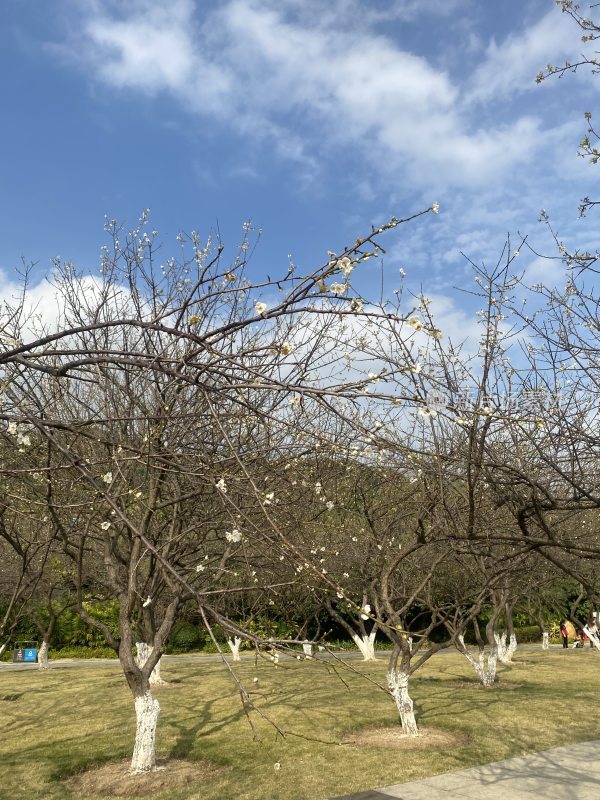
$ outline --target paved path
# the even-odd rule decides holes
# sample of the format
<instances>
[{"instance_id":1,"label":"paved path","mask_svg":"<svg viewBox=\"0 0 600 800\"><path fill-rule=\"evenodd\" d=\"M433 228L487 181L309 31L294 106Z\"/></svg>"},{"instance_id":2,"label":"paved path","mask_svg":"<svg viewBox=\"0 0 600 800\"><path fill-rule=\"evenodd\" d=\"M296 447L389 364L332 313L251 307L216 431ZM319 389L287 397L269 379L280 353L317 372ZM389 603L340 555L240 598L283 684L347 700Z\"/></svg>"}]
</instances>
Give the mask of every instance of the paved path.
<instances>
[{"instance_id":1,"label":"paved path","mask_svg":"<svg viewBox=\"0 0 600 800\"><path fill-rule=\"evenodd\" d=\"M68 668L79 668L109 666L120 668L119 659L49 659L49 668L53 669ZM170 662L197 663L219 663L223 660L220 655L216 653L166 655L162 657L165 667ZM314 654L315 660L323 660L329 658L334 658L363 661L360 651L335 651L331 654L323 653ZM38 663L24 663L0 662L0 672L5 671L38 670ZM519 646L518 654L525 651L541 651L540 644L524 644ZM240 654L242 661L253 661L256 656L255 652L246 652ZM453 648L445 648L434 655L437 657L458 652ZM379 660L385 663L390 652L381 650L376 653ZM562 650L562 645L549 645L552 650ZM281 659L292 659L294 655L280 654ZM226 659L231 660L231 655L225 650ZM267 653L263 653L263 657L267 657Z\"/></svg>"},{"instance_id":2,"label":"paved path","mask_svg":"<svg viewBox=\"0 0 600 800\"><path fill-rule=\"evenodd\" d=\"M540 800L598 800L600 796L600 740L551 749L531 755L514 758L418 781L414 781L337 798L331 800L386 800L390 798L398 798L404 800Z\"/></svg>"}]
</instances>

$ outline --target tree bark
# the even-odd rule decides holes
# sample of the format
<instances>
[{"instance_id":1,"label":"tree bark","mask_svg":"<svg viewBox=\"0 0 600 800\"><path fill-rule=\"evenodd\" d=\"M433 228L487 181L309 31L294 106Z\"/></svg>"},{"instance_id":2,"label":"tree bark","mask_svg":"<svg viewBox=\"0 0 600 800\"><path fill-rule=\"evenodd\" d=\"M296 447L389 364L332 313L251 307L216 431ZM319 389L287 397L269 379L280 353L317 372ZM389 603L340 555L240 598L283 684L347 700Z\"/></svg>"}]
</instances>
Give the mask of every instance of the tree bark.
<instances>
[{"instance_id":1,"label":"tree bark","mask_svg":"<svg viewBox=\"0 0 600 800\"><path fill-rule=\"evenodd\" d=\"M359 636L358 634L353 634L352 637L363 656L363 660L369 662L377 661L375 654L375 644L376 630L374 630L368 635Z\"/></svg>"},{"instance_id":2,"label":"tree bark","mask_svg":"<svg viewBox=\"0 0 600 800\"><path fill-rule=\"evenodd\" d=\"M313 648L312 643L308 642L302 644L304 654L307 659L311 659L312 658Z\"/></svg>"},{"instance_id":3,"label":"tree bark","mask_svg":"<svg viewBox=\"0 0 600 800\"><path fill-rule=\"evenodd\" d=\"M396 703L401 722L403 733L409 736L418 736L419 732L414 712L413 703L408 690L409 674L398 669L391 669L388 673L387 678L390 691Z\"/></svg>"},{"instance_id":4,"label":"tree bark","mask_svg":"<svg viewBox=\"0 0 600 800\"><path fill-rule=\"evenodd\" d=\"M134 774L146 772L154 769L156 765L155 754L155 742L157 722L160 711L160 705L149 689L134 698L136 717L136 733L134 749L130 770Z\"/></svg>"},{"instance_id":5,"label":"tree bark","mask_svg":"<svg viewBox=\"0 0 600 800\"><path fill-rule=\"evenodd\" d=\"M44 640L41 645L38 655L38 668L41 670L46 670L49 668L48 657L48 642Z\"/></svg>"},{"instance_id":6,"label":"tree bark","mask_svg":"<svg viewBox=\"0 0 600 800\"><path fill-rule=\"evenodd\" d=\"M153 652L153 648L145 642L136 642L136 647L137 651L136 662L139 667L142 668L152 653ZM149 686L161 686L166 685L166 682L161 679L161 658L159 658L149 677Z\"/></svg>"},{"instance_id":7,"label":"tree bark","mask_svg":"<svg viewBox=\"0 0 600 800\"><path fill-rule=\"evenodd\" d=\"M227 639L227 643L232 653L233 659L231 659L235 662L241 662L240 653L240 647L242 642L242 638L236 635L233 640L230 638Z\"/></svg>"},{"instance_id":8,"label":"tree bark","mask_svg":"<svg viewBox=\"0 0 600 800\"><path fill-rule=\"evenodd\" d=\"M544 631L542 637L542 649L544 650L548 650L549 648L549 635L548 631Z\"/></svg>"},{"instance_id":9,"label":"tree bark","mask_svg":"<svg viewBox=\"0 0 600 800\"><path fill-rule=\"evenodd\" d=\"M485 651L480 647L478 658L476 659L465 645L464 638L461 634L458 638L457 648L473 667L477 675L479 682L485 687L489 687L493 685L496 677L497 656L496 647L491 647L487 655L487 665Z\"/></svg>"},{"instance_id":10,"label":"tree bark","mask_svg":"<svg viewBox=\"0 0 600 800\"><path fill-rule=\"evenodd\" d=\"M583 629L585 634L586 634L596 649L600 650L600 638L597 632L592 629L586 624Z\"/></svg>"}]
</instances>

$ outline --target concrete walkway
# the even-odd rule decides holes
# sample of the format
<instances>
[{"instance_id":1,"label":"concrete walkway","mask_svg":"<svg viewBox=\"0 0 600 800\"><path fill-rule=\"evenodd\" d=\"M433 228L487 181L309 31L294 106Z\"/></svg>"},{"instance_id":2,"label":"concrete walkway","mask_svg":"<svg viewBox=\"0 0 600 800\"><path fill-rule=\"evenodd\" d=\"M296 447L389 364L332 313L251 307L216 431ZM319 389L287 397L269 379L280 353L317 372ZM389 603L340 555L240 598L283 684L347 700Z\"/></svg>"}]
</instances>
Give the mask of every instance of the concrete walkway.
<instances>
[{"instance_id":1,"label":"concrete walkway","mask_svg":"<svg viewBox=\"0 0 600 800\"><path fill-rule=\"evenodd\" d=\"M385 800L390 797L404 800L459 800L466 798L473 800L569 800L598 800L600 796L600 740L551 749L527 756L518 757L456 772L447 773L439 776L332 799L337 800Z\"/></svg>"}]
</instances>

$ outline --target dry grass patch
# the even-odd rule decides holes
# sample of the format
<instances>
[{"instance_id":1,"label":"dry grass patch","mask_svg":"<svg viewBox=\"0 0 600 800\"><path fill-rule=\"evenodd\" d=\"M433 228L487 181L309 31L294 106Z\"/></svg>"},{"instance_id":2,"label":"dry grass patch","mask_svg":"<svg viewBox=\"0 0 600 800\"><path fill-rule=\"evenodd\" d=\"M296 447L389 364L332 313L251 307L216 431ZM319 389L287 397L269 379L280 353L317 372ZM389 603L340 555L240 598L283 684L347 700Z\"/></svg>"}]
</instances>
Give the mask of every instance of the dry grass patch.
<instances>
[{"instance_id":1,"label":"dry grass patch","mask_svg":"<svg viewBox=\"0 0 600 800\"><path fill-rule=\"evenodd\" d=\"M157 769L147 773L133 775L129 771L130 759L113 762L85 772L73 775L62 782L67 788L85 797L149 797L158 792L163 792L212 778L218 770L212 764L172 759L167 762L157 762Z\"/></svg>"},{"instance_id":2,"label":"dry grass patch","mask_svg":"<svg viewBox=\"0 0 600 800\"><path fill-rule=\"evenodd\" d=\"M438 728L430 727L420 727L420 736L410 736L403 733L399 725L392 726L370 726L350 734L344 739L344 743L361 747L375 747L405 750L413 750L436 749L464 746L468 740L467 736L458 732L452 732Z\"/></svg>"}]
</instances>

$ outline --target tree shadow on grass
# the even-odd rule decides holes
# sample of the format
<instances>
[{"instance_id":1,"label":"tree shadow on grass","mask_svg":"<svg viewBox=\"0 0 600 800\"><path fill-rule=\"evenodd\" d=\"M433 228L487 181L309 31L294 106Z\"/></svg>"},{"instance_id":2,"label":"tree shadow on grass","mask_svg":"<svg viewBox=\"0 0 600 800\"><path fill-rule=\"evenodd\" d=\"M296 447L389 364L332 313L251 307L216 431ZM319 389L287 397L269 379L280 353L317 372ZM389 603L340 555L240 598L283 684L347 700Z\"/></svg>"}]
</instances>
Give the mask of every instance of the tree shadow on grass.
<instances>
[{"instance_id":1,"label":"tree shadow on grass","mask_svg":"<svg viewBox=\"0 0 600 800\"><path fill-rule=\"evenodd\" d=\"M205 702L199 716L195 718L194 724L190 725L183 722L170 721L170 727L177 731L177 738L169 753L168 758L184 759L189 756L197 739L209 737L219 732L231 724L243 718L245 713L242 707L226 716L216 721L212 712L212 707L224 697Z\"/></svg>"}]
</instances>

